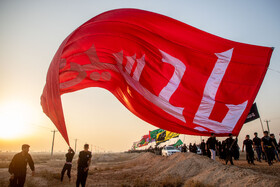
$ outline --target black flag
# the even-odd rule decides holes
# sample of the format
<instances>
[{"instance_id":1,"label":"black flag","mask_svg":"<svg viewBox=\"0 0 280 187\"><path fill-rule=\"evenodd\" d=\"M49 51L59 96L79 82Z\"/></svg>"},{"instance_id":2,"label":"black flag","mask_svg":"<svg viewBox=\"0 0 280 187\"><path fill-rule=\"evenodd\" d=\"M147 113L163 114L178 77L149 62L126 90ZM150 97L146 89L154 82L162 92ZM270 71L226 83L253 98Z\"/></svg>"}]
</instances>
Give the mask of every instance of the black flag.
<instances>
[{"instance_id":1,"label":"black flag","mask_svg":"<svg viewBox=\"0 0 280 187\"><path fill-rule=\"evenodd\" d=\"M244 123L246 123L254 120L260 117L258 111L256 103L254 103L251 108L249 113L248 114L246 119Z\"/></svg>"}]
</instances>

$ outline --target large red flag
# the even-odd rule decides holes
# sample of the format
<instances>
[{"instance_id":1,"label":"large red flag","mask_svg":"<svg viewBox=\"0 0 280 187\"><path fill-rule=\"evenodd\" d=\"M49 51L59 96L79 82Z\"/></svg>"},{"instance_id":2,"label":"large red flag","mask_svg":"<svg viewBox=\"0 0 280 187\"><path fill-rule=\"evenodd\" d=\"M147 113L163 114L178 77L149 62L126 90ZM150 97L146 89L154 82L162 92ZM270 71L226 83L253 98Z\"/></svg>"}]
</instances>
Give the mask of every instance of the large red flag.
<instances>
[{"instance_id":1,"label":"large red flag","mask_svg":"<svg viewBox=\"0 0 280 187\"><path fill-rule=\"evenodd\" d=\"M89 87L101 87L107 89L116 96L121 103L137 116L149 123L166 130L179 133L195 135L208 135L213 132L220 136L230 133L234 135L238 134L245 120L265 76L272 52L272 48L258 46L235 42L210 34L168 17L147 11L132 9L119 9L103 13L89 20L78 28L64 40L54 57L48 71L46 84L41 99L41 103L44 111L54 123L69 145L60 95Z\"/></svg>"}]
</instances>

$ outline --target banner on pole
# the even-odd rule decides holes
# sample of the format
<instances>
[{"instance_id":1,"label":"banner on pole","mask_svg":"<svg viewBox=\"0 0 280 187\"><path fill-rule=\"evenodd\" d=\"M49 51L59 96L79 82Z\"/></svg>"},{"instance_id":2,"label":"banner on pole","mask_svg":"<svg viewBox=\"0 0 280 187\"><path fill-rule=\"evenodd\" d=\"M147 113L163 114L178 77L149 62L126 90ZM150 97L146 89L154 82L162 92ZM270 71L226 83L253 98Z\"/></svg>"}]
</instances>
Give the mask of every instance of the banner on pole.
<instances>
[{"instance_id":1,"label":"banner on pole","mask_svg":"<svg viewBox=\"0 0 280 187\"><path fill-rule=\"evenodd\" d=\"M249 113L248 114L246 119L244 123L247 123L256 119L260 118L260 117L257 107L256 103L254 103L251 108Z\"/></svg>"}]
</instances>

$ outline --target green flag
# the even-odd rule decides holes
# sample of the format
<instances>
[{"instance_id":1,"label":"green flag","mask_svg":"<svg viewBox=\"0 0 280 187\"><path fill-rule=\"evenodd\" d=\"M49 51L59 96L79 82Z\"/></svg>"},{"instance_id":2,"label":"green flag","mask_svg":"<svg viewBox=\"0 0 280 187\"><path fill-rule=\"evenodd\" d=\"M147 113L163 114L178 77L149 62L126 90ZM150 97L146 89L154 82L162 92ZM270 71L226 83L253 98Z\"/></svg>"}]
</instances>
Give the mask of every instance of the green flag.
<instances>
[{"instance_id":1,"label":"green flag","mask_svg":"<svg viewBox=\"0 0 280 187\"><path fill-rule=\"evenodd\" d=\"M175 147L179 146L183 144L183 143L180 139L174 144L172 145Z\"/></svg>"},{"instance_id":2,"label":"green flag","mask_svg":"<svg viewBox=\"0 0 280 187\"><path fill-rule=\"evenodd\" d=\"M145 139L142 139L140 142L141 146L142 145L145 143Z\"/></svg>"}]
</instances>

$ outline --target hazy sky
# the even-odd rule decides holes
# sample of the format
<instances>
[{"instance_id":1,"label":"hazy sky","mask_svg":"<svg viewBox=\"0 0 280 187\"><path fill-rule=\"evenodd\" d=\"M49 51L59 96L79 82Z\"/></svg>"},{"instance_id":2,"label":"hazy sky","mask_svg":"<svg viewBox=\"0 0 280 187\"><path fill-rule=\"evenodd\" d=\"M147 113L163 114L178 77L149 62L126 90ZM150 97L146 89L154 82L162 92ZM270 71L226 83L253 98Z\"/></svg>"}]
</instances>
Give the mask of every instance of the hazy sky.
<instances>
[{"instance_id":1,"label":"hazy sky","mask_svg":"<svg viewBox=\"0 0 280 187\"><path fill-rule=\"evenodd\" d=\"M148 0L136 1L132 0L76 1L65 0L55 1L27 1L0 0L0 7L0 118L0 150L19 150L22 143L30 143L32 151L50 151L52 138L51 130L56 128L41 110L40 98L45 82L47 70L56 51L63 40L75 29L89 19L105 11L120 8L137 8L151 11L166 15L208 32L231 40L263 46L275 47L268 72L256 99L260 114L263 120L270 119L270 127L279 139L280 127L280 85L280 0L252 0L218 1L156 0ZM108 151L121 151L129 149L134 141L139 140L143 135L156 128L130 113L109 91L98 88L87 88L87 89L72 93L63 95L62 99L70 143L74 146L74 139L78 138L78 150L86 142L94 146L98 146ZM244 125L240 134L242 140L246 134L251 134L255 131L261 133L260 121L258 120ZM56 133L55 146L55 151L66 151L67 145L59 133ZM186 143L193 141L199 142L201 137L185 136Z\"/></svg>"}]
</instances>

